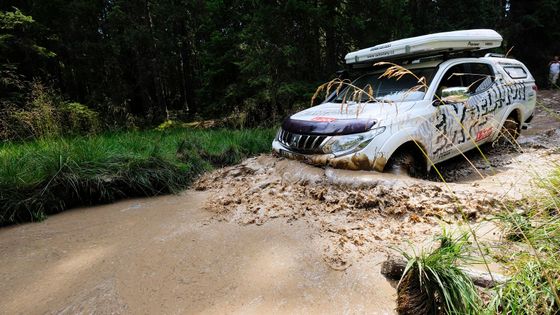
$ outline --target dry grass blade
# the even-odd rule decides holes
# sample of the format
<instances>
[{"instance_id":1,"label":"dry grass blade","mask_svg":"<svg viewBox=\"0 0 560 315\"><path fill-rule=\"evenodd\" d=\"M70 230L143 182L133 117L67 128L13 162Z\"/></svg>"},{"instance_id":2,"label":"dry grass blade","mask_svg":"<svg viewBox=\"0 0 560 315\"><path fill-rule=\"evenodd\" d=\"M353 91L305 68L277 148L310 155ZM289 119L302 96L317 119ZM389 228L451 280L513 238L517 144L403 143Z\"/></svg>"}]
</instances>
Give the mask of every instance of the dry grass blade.
<instances>
[{"instance_id":1,"label":"dry grass blade","mask_svg":"<svg viewBox=\"0 0 560 315\"><path fill-rule=\"evenodd\" d=\"M311 106L314 105L316 100L321 93L325 91L325 100L330 96L332 88L336 86L334 92L337 97L343 93L342 103L341 101L340 111L343 112L346 107L347 114L349 109L348 106L350 102L361 103L365 96L369 102L375 102L376 100L373 94L374 90L369 84L362 88L359 87L351 83L351 81L347 79L342 80L338 78L325 83L320 85L316 90L311 99Z\"/></svg>"},{"instance_id":2,"label":"dry grass blade","mask_svg":"<svg viewBox=\"0 0 560 315\"><path fill-rule=\"evenodd\" d=\"M312 105L314 104L316 99L319 95L324 89L326 84L321 84L316 90L311 99L310 106L314 106Z\"/></svg>"},{"instance_id":3,"label":"dry grass blade","mask_svg":"<svg viewBox=\"0 0 560 315\"><path fill-rule=\"evenodd\" d=\"M508 57L513 49L514 49L515 46L512 46L507 52L505 55L505 58L509 58Z\"/></svg>"}]
</instances>

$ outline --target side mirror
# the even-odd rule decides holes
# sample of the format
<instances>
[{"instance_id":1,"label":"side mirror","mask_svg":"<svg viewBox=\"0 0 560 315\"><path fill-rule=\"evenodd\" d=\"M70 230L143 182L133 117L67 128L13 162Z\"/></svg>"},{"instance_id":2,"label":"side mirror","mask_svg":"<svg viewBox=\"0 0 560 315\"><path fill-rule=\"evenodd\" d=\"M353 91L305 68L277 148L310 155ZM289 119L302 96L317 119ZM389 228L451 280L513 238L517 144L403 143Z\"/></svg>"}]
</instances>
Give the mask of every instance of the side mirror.
<instances>
[{"instance_id":1,"label":"side mirror","mask_svg":"<svg viewBox=\"0 0 560 315\"><path fill-rule=\"evenodd\" d=\"M467 101L470 95L469 96L470 93L468 87L449 87L451 88L446 88L442 90L441 95L441 100L445 103L459 103Z\"/></svg>"}]
</instances>

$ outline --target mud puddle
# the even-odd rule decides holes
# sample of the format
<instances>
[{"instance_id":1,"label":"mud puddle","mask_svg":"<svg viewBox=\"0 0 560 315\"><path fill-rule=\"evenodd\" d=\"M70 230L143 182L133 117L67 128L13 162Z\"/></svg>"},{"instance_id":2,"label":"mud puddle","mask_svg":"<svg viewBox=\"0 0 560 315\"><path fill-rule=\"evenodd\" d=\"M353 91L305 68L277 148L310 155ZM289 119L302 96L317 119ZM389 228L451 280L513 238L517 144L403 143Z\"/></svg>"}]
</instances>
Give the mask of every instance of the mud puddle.
<instances>
[{"instance_id":1,"label":"mud puddle","mask_svg":"<svg viewBox=\"0 0 560 315\"><path fill-rule=\"evenodd\" d=\"M320 168L281 158L265 155L249 159L239 165L219 170L204 176L195 184L195 189L208 191L214 197L206 202L205 208L214 214L214 219L246 225L261 225L276 219L288 222L302 221L316 231L325 242L323 249L323 260L333 269L344 270L367 254L374 253L381 255L392 252L392 248L406 246L410 243L421 244L441 233L441 225L453 225L465 218L474 226L504 208L504 202L520 200L538 188L537 179L544 179L560 160L560 156L557 152L560 145L560 122L547 113L560 107L558 102L548 101L546 112L539 106L534 121L537 126L523 132L517 146L483 146L483 156L476 149L467 153L469 163L463 158L456 158L438 165L445 182L433 174L428 180L423 180L365 171L347 171L328 168ZM556 94L551 93L550 100L560 99Z\"/></svg>"},{"instance_id":2,"label":"mud puddle","mask_svg":"<svg viewBox=\"0 0 560 315\"><path fill-rule=\"evenodd\" d=\"M287 223L277 220L261 226L256 225L244 226L234 223L213 221L212 215L200 207L212 196L204 192L187 191L180 195L123 201L114 204L68 211L51 217L44 222L11 227L0 230L0 314L267 314L271 313L352 314L390 314L395 306L394 288L379 273L370 271L380 264L383 257L367 255L345 272L334 271L323 263L321 250L326 242L303 221Z\"/></svg>"}]
</instances>

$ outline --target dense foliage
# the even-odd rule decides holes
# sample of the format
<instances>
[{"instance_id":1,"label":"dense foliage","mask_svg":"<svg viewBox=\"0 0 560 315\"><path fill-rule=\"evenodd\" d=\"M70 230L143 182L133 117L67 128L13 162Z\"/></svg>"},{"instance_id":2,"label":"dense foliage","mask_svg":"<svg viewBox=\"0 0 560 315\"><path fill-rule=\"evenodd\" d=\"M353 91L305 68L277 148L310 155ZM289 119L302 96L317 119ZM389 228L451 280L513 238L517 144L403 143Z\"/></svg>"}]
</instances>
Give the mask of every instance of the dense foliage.
<instances>
[{"instance_id":1,"label":"dense foliage","mask_svg":"<svg viewBox=\"0 0 560 315\"><path fill-rule=\"evenodd\" d=\"M541 83L545 82L546 66L552 55L560 52L559 0L522 1L518 0L366 0L346 1L320 0L281 0L273 1L201 0L8 0L0 2L0 115L9 116L15 111L26 111L33 102L33 85L41 84L63 95L60 104L77 101L98 112L105 125L125 125L153 124L177 116L182 119L214 118L246 113L250 124L266 124L299 107L306 105L317 83L329 80L337 69L343 67L343 57L348 51L403 37L441 31L472 28L493 28L505 35L505 50L513 46L512 54L528 64Z\"/></svg>"}]
</instances>

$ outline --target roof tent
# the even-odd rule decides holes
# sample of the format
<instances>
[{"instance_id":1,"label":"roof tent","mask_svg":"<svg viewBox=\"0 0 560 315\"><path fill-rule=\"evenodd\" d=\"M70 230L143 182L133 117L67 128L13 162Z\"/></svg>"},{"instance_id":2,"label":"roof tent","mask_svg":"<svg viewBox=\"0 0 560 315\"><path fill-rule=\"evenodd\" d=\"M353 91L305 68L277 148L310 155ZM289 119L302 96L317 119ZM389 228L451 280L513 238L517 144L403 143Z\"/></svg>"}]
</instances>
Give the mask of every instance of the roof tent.
<instances>
[{"instance_id":1,"label":"roof tent","mask_svg":"<svg viewBox=\"0 0 560 315\"><path fill-rule=\"evenodd\" d=\"M401 59L407 59L449 53L482 50L490 49L500 47L503 39L496 31L488 29L477 29L473 30L466 30L438 33L403 39L386 43L349 53L344 57L348 65L370 62L391 61Z\"/></svg>"}]
</instances>

